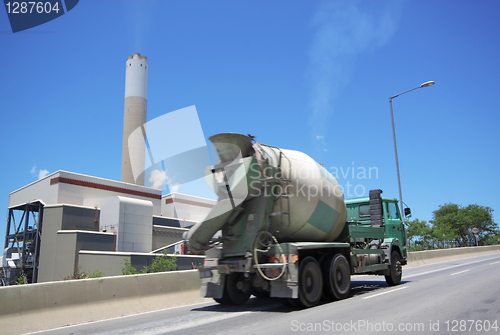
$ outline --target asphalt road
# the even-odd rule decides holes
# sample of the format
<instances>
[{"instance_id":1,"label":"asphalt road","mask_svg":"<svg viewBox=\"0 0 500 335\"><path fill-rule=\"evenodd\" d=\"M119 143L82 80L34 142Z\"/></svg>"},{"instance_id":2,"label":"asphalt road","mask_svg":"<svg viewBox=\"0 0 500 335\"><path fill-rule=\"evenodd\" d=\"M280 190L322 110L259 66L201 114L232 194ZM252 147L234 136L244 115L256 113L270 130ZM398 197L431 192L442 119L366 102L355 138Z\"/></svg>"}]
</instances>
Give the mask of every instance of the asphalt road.
<instances>
[{"instance_id":1,"label":"asphalt road","mask_svg":"<svg viewBox=\"0 0 500 335\"><path fill-rule=\"evenodd\" d=\"M400 286L388 287L383 276L353 276L351 296L345 300L322 304L316 307L307 309L295 309L284 306L274 299L252 299L244 306L226 307L209 300L205 303L162 310L148 313L56 329L37 333L50 335L63 334L225 334L241 335L246 334L293 334L297 333L358 334L500 334L500 254L489 255L403 269L403 280Z\"/></svg>"}]
</instances>

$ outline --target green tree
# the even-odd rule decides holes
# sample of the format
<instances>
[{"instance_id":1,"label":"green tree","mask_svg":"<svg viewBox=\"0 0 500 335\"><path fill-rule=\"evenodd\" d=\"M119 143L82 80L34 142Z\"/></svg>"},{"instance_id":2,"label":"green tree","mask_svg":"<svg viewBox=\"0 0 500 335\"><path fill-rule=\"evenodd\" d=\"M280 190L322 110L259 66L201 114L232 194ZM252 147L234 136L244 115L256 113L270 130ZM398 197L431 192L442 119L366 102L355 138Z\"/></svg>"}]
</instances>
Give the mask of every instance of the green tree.
<instances>
[{"instance_id":1,"label":"green tree","mask_svg":"<svg viewBox=\"0 0 500 335\"><path fill-rule=\"evenodd\" d=\"M432 225L432 235L435 240L436 246L438 248L445 248L449 246L448 241L456 240L459 236L457 233L458 232L458 228L462 223L462 218L460 218L459 211L460 209L458 205L449 203L449 204L441 205L439 209L433 212L433 220L430 221Z\"/></svg>"},{"instance_id":2,"label":"green tree","mask_svg":"<svg viewBox=\"0 0 500 335\"><path fill-rule=\"evenodd\" d=\"M458 205L449 203L450 204L441 205L440 208L433 212L432 229L432 235L436 240L437 247L441 248L450 247L459 247L472 246L476 244L474 235L470 232L473 227L479 228L478 240L480 245L484 245L488 242L495 242L493 236L497 236L500 233L496 224L493 222L492 209L488 207L480 206L476 204L472 204L462 208Z\"/></svg>"},{"instance_id":3,"label":"green tree","mask_svg":"<svg viewBox=\"0 0 500 335\"><path fill-rule=\"evenodd\" d=\"M480 242L478 241L480 244L481 245L495 245L500 244L500 233L495 234L497 235L490 235L483 238L482 238Z\"/></svg>"},{"instance_id":4,"label":"green tree","mask_svg":"<svg viewBox=\"0 0 500 335\"><path fill-rule=\"evenodd\" d=\"M429 224L425 221L415 219L411 221L405 221L409 251L418 251L430 249L433 249L432 236L432 229Z\"/></svg>"},{"instance_id":5,"label":"green tree","mask_svg":"<svg viewBox=\"0 0 500 335\"><path fill-rule=\"evenodd\" d=\"M478 228L479 232L477 235L479 245L485 245L494 243L496 237L497 242L500 235L500 231L497 224L493 222L493 217L492 213L493 211L490 207L486 207L475 204L471 204L466 207L461 209L469 232L473 227ZM475 239L471 234L467 234L467 239L471 245L475 245Z\"/></svg>"}]
</instances>

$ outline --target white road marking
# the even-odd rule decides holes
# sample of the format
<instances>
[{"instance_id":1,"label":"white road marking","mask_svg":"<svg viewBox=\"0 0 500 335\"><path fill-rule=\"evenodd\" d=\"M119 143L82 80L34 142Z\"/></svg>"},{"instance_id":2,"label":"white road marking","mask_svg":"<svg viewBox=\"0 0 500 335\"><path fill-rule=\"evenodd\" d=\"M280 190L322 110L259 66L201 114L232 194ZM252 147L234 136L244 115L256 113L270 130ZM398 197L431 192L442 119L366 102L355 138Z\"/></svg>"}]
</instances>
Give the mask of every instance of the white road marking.
<instances>
[{"instance_id":1,"label":"white road marking","mask_svg":"<svg viewBox=\"0 0 500 335\"><path fill-rule=\"evenodd\" d=\"M500 263L500 261L496 261L498 262L488 263L491 265L497 264Z\"/></svg>"},{"instance_id":2,"label":"white road marking","mask_svg":"<svg viewBox=\"0 0 500 335\"><path fill-rule=\"evenodd\" d=\"M408 286L404 286L402 287L401 287L387 291L376 294L366 297L362 298L363 299L368 299L385 294L393 292L404 289L408 288Z\"/></svg>"},{"instance_id":3,"label":"white road marking","mask_svg":"<svg viewBox=\"0 0 500 335\"><path fill-rule=\"evenodd\" d=\"M462 265L454 265L452 266L451 266L439 269L432 270L420 273L409 275L403 275L403 278L408 278L416 276L418 276L431 273L437 272L453 268L460 266Z\"/></svg>"},{"instance_id":4,"label":"white road marking","mask_svg":"<svg viewBox=\"0 0 500 335\"><path fill-rule=\"evenodd\" d=\"M470 271L470 269L466 269L468 270L465 270L451 274L452 276L455 275Z\"/></svg>"},{"instance_id":5,"label":"white road marking","mask_svg":"<svg viewBox=\"0 0 500 335\"><path fill-rule=\"evenodd\" d=\"M75 324L69 325L48 329L27 333L24 335L29 335L41 333L50 331L54 331L62 329L68 329L72 327L76 327L84 325L105 322L114 320L127 318L159 312L174 309L185 307L193 306L202 305L206 304L208 306L213 305L213 302L207 301L209 302L203 302L185 305L176 306L152 311L142 312L134 314L127 315L115 317L110 318L106 319L91 321Z\"/></svg>"}]
</instances>

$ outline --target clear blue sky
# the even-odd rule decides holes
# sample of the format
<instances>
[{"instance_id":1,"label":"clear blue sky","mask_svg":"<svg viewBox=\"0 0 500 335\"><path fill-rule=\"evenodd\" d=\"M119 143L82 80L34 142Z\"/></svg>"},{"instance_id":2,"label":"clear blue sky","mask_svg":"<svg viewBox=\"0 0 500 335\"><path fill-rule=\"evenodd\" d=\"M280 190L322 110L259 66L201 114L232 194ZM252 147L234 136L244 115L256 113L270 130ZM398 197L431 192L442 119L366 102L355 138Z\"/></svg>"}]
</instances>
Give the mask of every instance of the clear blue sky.
<instances>
[{"instance_id":1,"label":"clear blue sky","mask_svg":"<svg viewBox=\"0 0 500 335\"><path fill-rule=\"evenodd\" d=\"M439 205L451 202L464 206L474 202L500 211L499 152L500 42L500 1L339 1L107 1L85 0L60 18L26 31L12 34L4 8L0 8L0 67L1 159L0 208L6 211L9 193L36 180L40 172L64 170L116 180L120 180L126 56L138 51L149 58L148 120L190 105L196 105L205 138L222 131L256 135L258 141L283 148L304 151L337 175L341 186L351 185L350 196L375 188L383 189L385 197L398 197L397 182L388 98L430 80L437 82L433 87L419 89L393 99L404 201L412 208L414 218L429 220ZM357 173L371 167L372 176ZM0 232L5 231L5 220L0 220Z\"/></svg>"}]
</instances>

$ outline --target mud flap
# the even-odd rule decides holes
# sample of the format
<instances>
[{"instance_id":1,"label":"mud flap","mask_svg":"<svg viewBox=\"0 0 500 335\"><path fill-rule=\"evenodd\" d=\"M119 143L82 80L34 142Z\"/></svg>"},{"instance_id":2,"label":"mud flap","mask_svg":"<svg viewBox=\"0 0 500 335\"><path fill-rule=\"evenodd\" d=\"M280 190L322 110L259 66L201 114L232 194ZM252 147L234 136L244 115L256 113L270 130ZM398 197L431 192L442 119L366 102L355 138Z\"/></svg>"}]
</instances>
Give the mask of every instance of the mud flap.
<instances>
[{"instance_id":1,"label":"mud flap","mask_svg":"<svg viewBox=\"0 0 500 335\"><path fill-rule=\"evenodd\" d=\"M298 283L292 283L285 281L274 281L272 282L271 283L271 288L270 297L285 298L298 298Z\"/></svg>"},{"instance_id":2,"label":"mud flap","mask_svg":"<svg viewBox=\"0 0 500 335\"><path fill-rule=\"evenodd\" d=\"M200 297L215 298L219 299L222 298L223 294L225 279L225 275L221 275L218 271L212 269L212 276L209 278L202 278Z\"/></svg>"},{"instance_id":3,"label":"mud flap","mask_svg":"<svg viewBox=\"0 0 500 335\"><path fill-rule=\"evenodd\" d=\"M285 298L298 298L298 268L299 262L289 262L287 266L287 273L279 279L271 282L271 286L270 297Z\"/></svg>"},{"instance_id":4,"label":"mud flap","mask_svg":"<svg viewBox=\"0 0 500 335\"><path fill-rule=\"evenodd\" d=\"M379 271L377 273L378 275L382 275L386 276L390 275L390 267L392 259L391 258L393 247L392 239L385 239L381 246L381 248L384 252L384 263L389 265L389 268L385 270Z\"/></svg>"}]
</instances>

